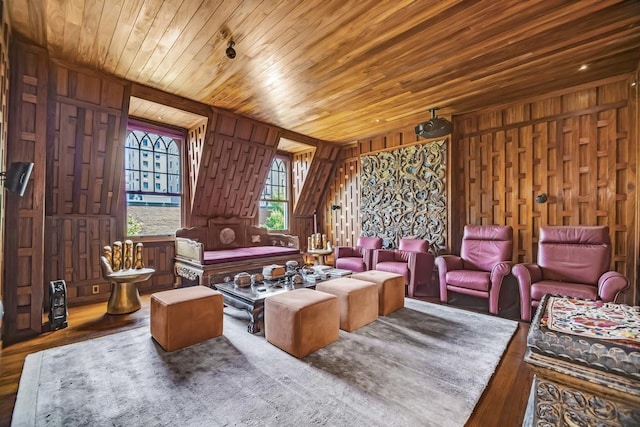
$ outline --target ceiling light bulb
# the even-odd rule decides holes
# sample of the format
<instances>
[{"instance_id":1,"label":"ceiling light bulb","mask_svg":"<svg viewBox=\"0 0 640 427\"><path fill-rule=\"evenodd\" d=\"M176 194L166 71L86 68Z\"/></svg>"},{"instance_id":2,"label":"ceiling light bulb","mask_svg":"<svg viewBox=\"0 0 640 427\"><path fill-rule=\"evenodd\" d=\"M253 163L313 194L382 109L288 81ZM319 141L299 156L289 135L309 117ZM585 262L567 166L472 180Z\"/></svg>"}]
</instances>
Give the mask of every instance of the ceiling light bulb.
<instances>
[{"instance_id":1,"label":"ceiling light bulb","mask_svg":"<svg viewBox=\"0 0 640 427\"><path fill-rule=\"evenodd\" d=\"M583 71L587 69L588 67L588 65L586 64L584 64L580 66L579 69L581 71Z\"/></svg>"}]
</instances>

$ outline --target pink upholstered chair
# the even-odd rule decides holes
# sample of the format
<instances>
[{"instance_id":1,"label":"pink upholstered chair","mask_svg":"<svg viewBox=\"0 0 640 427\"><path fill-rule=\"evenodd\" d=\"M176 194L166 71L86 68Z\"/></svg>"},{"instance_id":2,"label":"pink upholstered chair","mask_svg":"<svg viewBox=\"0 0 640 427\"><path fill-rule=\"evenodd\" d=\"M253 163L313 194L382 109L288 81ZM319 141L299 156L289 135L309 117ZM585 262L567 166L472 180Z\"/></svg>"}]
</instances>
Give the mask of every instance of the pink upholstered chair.
<instances>
[{"instance_id":1,"label":"pink upholstered chair","mask_svg":"<svg viewBox=\"0 0 640 427\"><path fill-rule=\"evenodd\" d=\"M608 227L604 226L547 226L540 228L537 263L523 263L513 266L513 273L518 281L521 298L521 320L531 321L531 307L537 307L544 294L553 294L614 303L618 295L629 287L629 280L619 272L610 271L611 253L611 244Z\"/></svg>"},{"instance_id":2,"label":"pink upholstered chair","mask_svg":"<svg viewBox=\"0 0 640 427\"><path fill-rule=\"evenodd\" d=\"M489 299L489 313L498 314L500 292L504 278L510 273L513 248L513 231L511 226L485 225L466 225L464 228L460 255L441 255L436 260L440 284L440 300L445 303L448 301L448 291L485 298Z\"/></svg>"},{"instance_id":3,"label":"pink upholstered chair","mask_svg":"<svg viewBox=\"0 0 640 427\"><path fill-rule=\"evenodd\" d=\"M382 239L375 237L359 237L355 247L343 246L337 246L334 251L335 267L342 269L350 270L354 272L360 272L370 270L372 266L373 253L375 249L380 249L382 246Z\"/></svg>"},{"instance_id":4,"label":"pink upholstered chair","mask_svg":"<svg viewBox=\"0 0 640 427\"><path fill-rule=\"evenodd\" d=\"M430 285L433 272L434 260L434 255L428 252L429 244L428 240L404 238L400 240L399 248L394 250L386 249L378 249L374 251L373 260L373 269L395 273L404 275L405 283L408 287L408 296L413 297L417 288L422 285Z\"/></svg>"}]
</instances>

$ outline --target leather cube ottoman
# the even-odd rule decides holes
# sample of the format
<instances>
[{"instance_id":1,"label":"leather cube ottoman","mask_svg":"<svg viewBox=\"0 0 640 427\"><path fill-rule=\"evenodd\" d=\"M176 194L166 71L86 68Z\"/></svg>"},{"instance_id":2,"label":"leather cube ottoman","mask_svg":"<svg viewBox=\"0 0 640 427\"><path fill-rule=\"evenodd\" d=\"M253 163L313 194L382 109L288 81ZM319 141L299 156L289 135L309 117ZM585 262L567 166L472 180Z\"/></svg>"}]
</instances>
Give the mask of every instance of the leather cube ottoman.
<instances>
[{"instance_id":1,"label":"leather cube ottoman","mask_svg":"<svg viewBox=\"0 0 640 427\"><path fill-rule=\"evenodd\" d=\"M222 335L223 329L223 298L221 292L202 286L195 286L159 292L152 294L150 304L150 328L152 337L167 351L173 351Z\"/></svg>"},{"instance_id":2,"label":"leather cube ottoman","mask_svg":"<svg viewBox=\"0 0 640 427\"><path fill-rule=\"evenodd\" d=\"M337 296L304 288L280 293L266 298L264 304L265 337L268 342L296 357L301 358L337 340L339 336L339 306Z\"/></svg>"},{"instance_id":3,"label":"leather cube ottoman","mask_svg":"<svg viewBox=\"0 0 640 427\"><path fill-rule=\"evenodd\" d=\"M368 271L354 274L349 277L360 280L372 282L377 284L379 297L378 306L378 315L385 316L399 309L404 307L405 287L404 276L394 273L375 270Z\"/></svg>"},{"instance_id":4,"label":"leather cube ottoman","mask_svg":"<svg viewBox=\"0 0 640 427\"><path fill-rule=\"evenodd\" d=\"M316 284L316 290L336 295L340 304L340 329L350 332L374 321L378 318L378 287L375 283L351 278L338 278Z\"/></svg>"}]
</instances>

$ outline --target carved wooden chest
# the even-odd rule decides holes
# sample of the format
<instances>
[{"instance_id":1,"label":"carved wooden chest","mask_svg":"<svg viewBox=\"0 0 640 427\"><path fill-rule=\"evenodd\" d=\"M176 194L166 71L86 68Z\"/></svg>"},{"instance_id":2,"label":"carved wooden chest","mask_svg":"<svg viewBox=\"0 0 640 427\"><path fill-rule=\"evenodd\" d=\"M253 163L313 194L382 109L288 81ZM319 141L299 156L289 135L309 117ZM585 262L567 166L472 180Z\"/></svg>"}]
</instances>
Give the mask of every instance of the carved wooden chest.
<instances>
[{"instance_id":1,"label":"carved wooden chest","mask_svg":"<svg viewBox=\"0 0 640 427\"><path fill-rule=\"evenodd\" d=\"M545 295L530 327L525 360L532 368L535 373L523 426L640 426L640 307L636 307Z\"/></svg>"}]
</instances>

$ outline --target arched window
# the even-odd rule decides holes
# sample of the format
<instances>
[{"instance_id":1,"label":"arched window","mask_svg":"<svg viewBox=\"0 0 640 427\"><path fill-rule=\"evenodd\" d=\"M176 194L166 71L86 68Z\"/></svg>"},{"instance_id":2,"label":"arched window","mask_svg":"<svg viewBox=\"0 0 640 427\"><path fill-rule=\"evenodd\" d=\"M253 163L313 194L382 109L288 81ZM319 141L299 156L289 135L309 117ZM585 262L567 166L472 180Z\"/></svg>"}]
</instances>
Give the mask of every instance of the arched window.
<instances>
[{"instance_id":1,"label":"arched window","mask_svg":"<svg viewBox=\"0 0 640 427\"><path fill-rule=\"evenodd\" d=\"M136 121L130 121L125 146L125 186L127 206L127 235L171 235L182 226L181 215L182 192L181 177L181 148L184 137L174 129L166 129Z\"/></svg>"},{"instance_id":2,"label":"arched window","mask_svg":"<svg viewBox=\"0 0 640 427\"><path fill-rule=\"evenodd\" d=\"M289 187L289 160L283 157L275 157L272 163L269 174L265 183L260 200L259 208L259 220L260 226L265 227L270 230L287 230L289 226L289 196L290 192Z\"/></svg>"}]
</instances>

